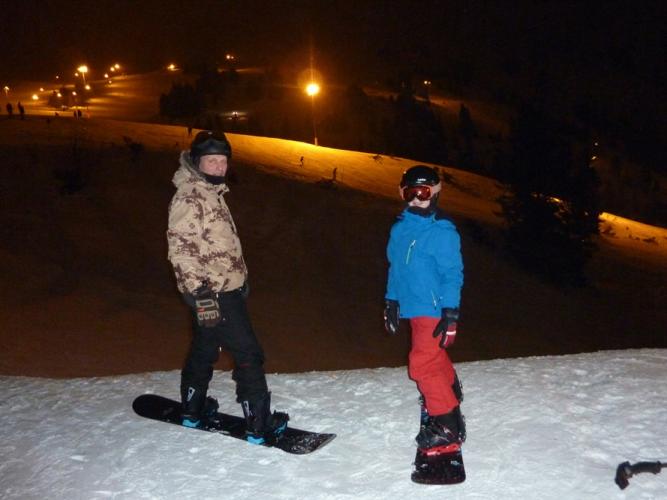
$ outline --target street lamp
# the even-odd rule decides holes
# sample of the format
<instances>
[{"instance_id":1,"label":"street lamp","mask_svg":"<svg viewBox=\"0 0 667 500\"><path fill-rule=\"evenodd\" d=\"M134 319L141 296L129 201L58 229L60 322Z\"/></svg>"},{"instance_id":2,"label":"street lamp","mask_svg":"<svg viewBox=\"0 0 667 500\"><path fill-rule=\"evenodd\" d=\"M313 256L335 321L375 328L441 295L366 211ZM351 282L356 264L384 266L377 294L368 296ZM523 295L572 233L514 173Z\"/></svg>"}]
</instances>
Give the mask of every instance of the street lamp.
<instances>
[{"instance_id":1,"label":"street lamp","mask_svg":"<svg viewBox=\"0 0 667 500\"><path fill-rule=\"evenodd\" d=\"M311 98L311 105L313 128L313 142L315 146L318 146L318 142L316 126L315 113L315 108L314 99L316 95L320 92L320 86L315 82L310 82L306 87L305 91Z\"/></svg>"},{"instance_id":2,"label":"street lamp","mask_svg":"<svg viewBox=\"0 0 667 500\"><path fill-rule=\"evenodd\" d=\"M10 87L8 86L4 86L3 90L4 90L6 97L6 98L8 97L8 93L10 89Z\"/></svg>"},{"instance_id":3,"label":"street lamp","mask_svg":"<svg viewBox=\"0 0 667 500\"><path fill-rule=\"evenodd\" d=\"M81 73L83 81L84 86L86 85L85 76L85 75L88 71L88 67L86 65L82 65L77 68L77 70L80 74Z\"/></svg>"}]
</instances>

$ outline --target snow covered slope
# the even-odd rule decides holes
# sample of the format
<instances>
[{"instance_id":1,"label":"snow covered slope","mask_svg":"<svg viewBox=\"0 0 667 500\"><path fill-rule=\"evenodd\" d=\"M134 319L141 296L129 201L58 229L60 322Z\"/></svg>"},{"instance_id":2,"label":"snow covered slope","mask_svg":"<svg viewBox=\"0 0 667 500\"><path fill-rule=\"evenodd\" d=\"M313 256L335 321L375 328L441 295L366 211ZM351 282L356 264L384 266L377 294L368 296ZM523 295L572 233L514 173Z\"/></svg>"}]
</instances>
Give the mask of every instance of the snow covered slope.
<instances>
[{"instance_id":1,"label":"snow covered slope","mask_svg":"<svg viewBox=\"0 0 667 500\"><path fill-rule=\"evenodd\" d=\"M667 471L660 475L644 474L633 477L628 488L622 492L613 482L616 467L621 461L664 460L667 454L667 350L643 349L551 357L510 359L458 364L465 393L463 407L468 423L468 439L463 448L468 477L462 485L441 487L412 484L409 479L419 415L415 388L402 367L268 376L276 407L290 412L294 426L339 434L334 442L312 455L294 456L234 440L142 419L132 413L131 401L142 392L176 397L179 377L177 370L116 377L61 380L0 376L3 389L0 416L0 497L4 499L245 499L404 499L408 498L559 499L667 498ZM229 373L216 372L210 393L219 397L223 411L239 413Z\"/></svg>"}]
</instances>

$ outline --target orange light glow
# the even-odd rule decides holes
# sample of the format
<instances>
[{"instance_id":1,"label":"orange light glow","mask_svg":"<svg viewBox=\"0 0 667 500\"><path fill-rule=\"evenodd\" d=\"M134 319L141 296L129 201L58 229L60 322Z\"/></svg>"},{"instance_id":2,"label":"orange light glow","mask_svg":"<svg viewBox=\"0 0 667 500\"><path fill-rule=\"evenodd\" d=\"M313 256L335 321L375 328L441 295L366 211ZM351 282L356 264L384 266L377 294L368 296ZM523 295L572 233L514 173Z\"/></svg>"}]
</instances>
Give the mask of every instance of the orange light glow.
<instances>
[{"instance_id":1,"label":"orange light glow","mask_svg":"<svg viewBox=\"0 0 667 500\"><path fill-rule=\"evenodd\" d=\"M308 95L312 97L316 95L320 92L320 85L314 82L312 82L307 85L305 90Z\"/></svg>"}]
</instances>

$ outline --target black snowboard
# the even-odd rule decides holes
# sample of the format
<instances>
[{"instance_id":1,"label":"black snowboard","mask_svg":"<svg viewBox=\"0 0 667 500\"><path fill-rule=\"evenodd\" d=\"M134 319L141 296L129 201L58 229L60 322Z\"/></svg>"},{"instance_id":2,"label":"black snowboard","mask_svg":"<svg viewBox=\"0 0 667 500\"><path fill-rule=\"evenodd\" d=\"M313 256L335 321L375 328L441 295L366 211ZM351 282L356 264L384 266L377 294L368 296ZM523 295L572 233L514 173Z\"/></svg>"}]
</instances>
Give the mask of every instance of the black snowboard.
<instances>
[{"instance_id":1,"label":"black snowboard","mask_svg":"<svg viewBox=\"0 0 667 500\"><path fill-rule=\"evenodd\" d=\"M424 484L444 485L462 483L465 479L465 472L461 450L450 452L435 454L428 454L418 448L415 460L415 469L412 474L411 478L413 482Z\"/></svg>"},{"instance_id":2,"label":"black snowboard","mask_svg":"<svg viewBox=\"0 0 667 500\"><path fill-rule=\"evenodd\" d=\"M278 437L272 440L267 440L262 446L278 448L292 454L305 454L310 453L324 446L335 438L337 434L322 434L289 427ZM150 394L145 394L136 398L132 405L134 411L140 416L181 426L181 403L161 396ZM218 413L213 417L207 419L202 426L195 429L218 433L245 441L245 419L241 417Z\"/></svg>"}]
</instances>

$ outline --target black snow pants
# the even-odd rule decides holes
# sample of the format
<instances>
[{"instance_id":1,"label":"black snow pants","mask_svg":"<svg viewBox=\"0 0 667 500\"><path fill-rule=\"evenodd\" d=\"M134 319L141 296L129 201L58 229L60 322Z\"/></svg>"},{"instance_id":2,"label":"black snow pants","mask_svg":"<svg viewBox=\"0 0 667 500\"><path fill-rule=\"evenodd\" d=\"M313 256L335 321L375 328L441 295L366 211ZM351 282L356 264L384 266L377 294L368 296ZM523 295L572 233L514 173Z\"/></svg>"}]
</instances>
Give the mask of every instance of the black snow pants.
<instances>
[{"instance_id":1,"label":"black snow pants","mask_svg":"<svg viewBox=\"0 0 667 500\"><path fill-rule=\"evenodd\" d=\"M263 365L264 361L264 354L253 330L246 305L246 299L239 290L217 294L221 312L221 320L214 328L203 327L198 325L193 308L194 326L194 334L189 354L181 374L181 400L186 401L188 391L193 389L199 394L205 396L213 374L213 367L219 356L220 348L231 354L234 361L232 377L236 384L236 392L237 402L248 401L256 401L263 398L268 391Z\"/></svg>"}]
</instances>

